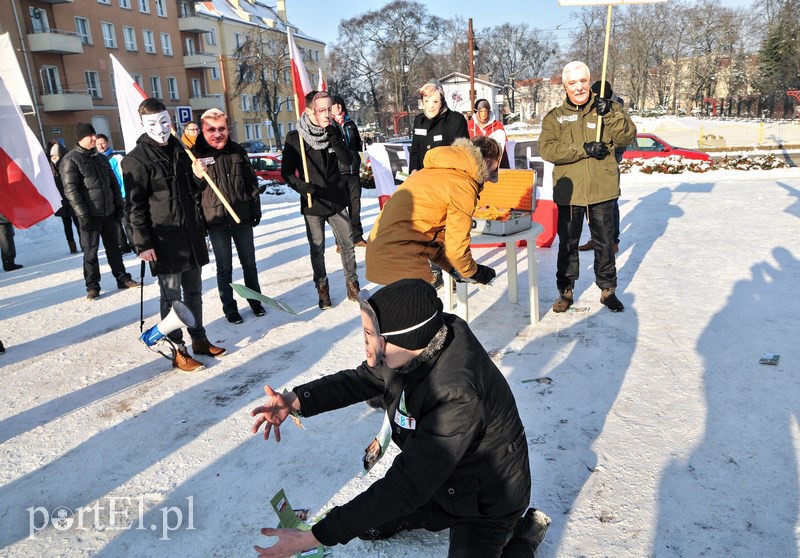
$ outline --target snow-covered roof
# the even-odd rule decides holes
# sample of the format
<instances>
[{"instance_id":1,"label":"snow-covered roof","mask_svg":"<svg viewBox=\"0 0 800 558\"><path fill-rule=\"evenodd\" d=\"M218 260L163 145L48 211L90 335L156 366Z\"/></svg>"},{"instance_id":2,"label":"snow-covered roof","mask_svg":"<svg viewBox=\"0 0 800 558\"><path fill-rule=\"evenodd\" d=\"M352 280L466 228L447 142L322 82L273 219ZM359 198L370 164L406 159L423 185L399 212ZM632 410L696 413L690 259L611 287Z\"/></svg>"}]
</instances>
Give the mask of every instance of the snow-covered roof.
<instances>
[{"instance_id":1,"label":"snow-covered roof","mask_svg":"<svg viewBox=\"0 0 800 558\"><path fill-rule=\"evenodd\" d=\"M276 10L261 0L241 0L235 3L228 0L209 0L205 1L195 2L195 10L197 14L234 21L238 23L260 27L264 27L285 33L288 27L292 29L294 36L306 40L316 42L324 46L325 42L307 35L289 21L281 20Z\"/></svg>"}]
</instances>

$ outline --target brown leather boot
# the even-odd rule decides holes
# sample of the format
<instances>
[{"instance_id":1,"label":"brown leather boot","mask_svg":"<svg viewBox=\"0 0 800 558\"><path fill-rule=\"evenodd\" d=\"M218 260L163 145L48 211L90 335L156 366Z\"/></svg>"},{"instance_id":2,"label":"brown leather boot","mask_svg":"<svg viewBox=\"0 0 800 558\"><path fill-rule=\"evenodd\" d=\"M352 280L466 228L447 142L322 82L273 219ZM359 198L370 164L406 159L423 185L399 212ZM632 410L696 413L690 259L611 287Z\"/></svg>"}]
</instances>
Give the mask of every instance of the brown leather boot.
<instances>
[{"instance_id":1,"label":"brown leather boot","mask_svg":"<svg viewBox=\"0 0 800 558\"><path fill-rule=\"evenodd\" d=\"M317 285L317 289L319 297L319 307L324 310L326 309L330 309L332 306L329 290L329 285L327 281L324 282Z\"/></svg>"},{"instance_id":2,"label":"brown leather boot","mask_svg":"<svg viewBox=\"0 0 800 558\"><path fill-rule=\"evenodd\" d=\"M184 347L183 349L178 349L172 363L173 367L185 372L195 372L204 368L204 365L190 356Z\"/></svg>"},{"instance_id":3,"label":"brown leather boot","mask_svg":"<svg viewBox=\"0 0 800 558\"><path fill-rule=\"evenodd\" d=\"M566 290L561 292L559 297L554 303L552 308L554 312L559 313L565 312L573 303L573 290Z\"/></svg>"},{"instance_id":4,"label":"brown leather boot","mask_svg":"<svg viewBox=\"0 0 800 558\"><path fill-rule=\"evenodd\" d=\"M217 358L226 354L226 349L212 345L208 339L203 339L201 340L193 340L192 345L192 352L196 355L203 355Z\"/></svg>"},{"instance_id":5,"label":"brown leather boot","mask_svg":"<svg viewBox=\"0 0 800 558\"><path fill-rule=\"evenodd\" d=\"M346 285L347 292L347 296L348 300L354 301L358 301L358 293L360 292L360 288L359 284L357 280L353 281L348 281Z\"/></svg>"},{"instance_id":6,"label":"brown leather boot","mask_svg":"<svg viewBox=\"0 0 800 558\"><path fill-rule=\"evenodd\" d=\"M75 242L73 241L68 241L69 251L70 249L70 254L74 254L78 253L78 250Z\"/></svg>"},{"instance_id":7,"label":"brown leather boot","mask_svg":"<svg viewBox=\"0 0 800 558\"><path fill-rule=\"evenodd\" d=\"M584 244L579 246L578 249L580 251L589 251L594 250L594 244L592 239L589 240L589 241Z\"/></svg>"},{"instance_id":8,"label":"brown leather boot","mask_svg":"<svg viewBox=\"0 0 800 558\"><path fill-rule=\"evenodd\" d=\"M602 290L601 295L600 302L609 308L613 312L620 312L624 311L624 306L620 300L616 297L615 292L615 288L608 288Z\"/></svg>"}]
</instances>

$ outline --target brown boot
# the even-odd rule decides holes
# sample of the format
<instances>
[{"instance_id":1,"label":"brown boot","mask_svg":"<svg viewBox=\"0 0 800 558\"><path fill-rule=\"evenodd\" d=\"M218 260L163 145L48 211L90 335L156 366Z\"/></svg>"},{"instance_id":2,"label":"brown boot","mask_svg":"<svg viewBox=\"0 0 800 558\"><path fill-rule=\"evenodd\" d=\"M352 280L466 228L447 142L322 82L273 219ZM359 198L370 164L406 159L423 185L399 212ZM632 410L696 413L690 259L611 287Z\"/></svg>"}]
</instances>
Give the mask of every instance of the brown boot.
<instances>
[{"instance_id":1,"label":"brown boot","mask_svg":"<svg viewBox=\"0 0 800 558\"><path fill-rule=\"evenodd\" d=\"M173 367L185 372L195 372L204 368L204 365L190 356L186 351L185 348L178 349L172 363Z\"/></svg>"},{"instance_id":2,"label":"brown boot","mask_svg":"<svg viewBox=\"0 0 800 558\"><path fill-rule=\"evenodd\" d=\"M78 250L75 242L73 241L68 241L69 251L70 249L70 254L74 254L78 253Z\"/></svg>"},{"instance_id":3,"label":"brown boot","mask_svg":"<svg viewBox=\"0 0 800 558\"><path fill-rule=\"evenodd\" d=\"M559 313L565 312L574 302L573 297L573 290L566 290L561 292L559 298L555 302L552 308L554 312Z\"/></svg>"},{"instance_id":4,"label":"brown boot","mask_svg":"<svg viewBox=\"0 0 800 558\"><path fill-rule=\"evenodd\" d=\"M601 295L600 302L609 308L613 312L620 312L624 311L624 306L619 299L615 296L615 288L611 288L603 289Z\"/></svg>"},{"instance_id":5,"label":"brown boot","mask_svg":"<svg viewBox=\"0 0 800 558\"><path fill-rule=\"evenodd\" d=\"M594 250L594 244L592 239L591 239L586 243L584 244L579 246L578 249L580 251L589 251Z\"/></svg>"},{"instance_id":6,"label":"brown boot","mask_svg":"<svg viewBox=\"0 0 800 558\"><path fill-rule=\"evenodd\" d=\"M319 307L324 310L326 309L330 309L332 306L329 290L329 285L327 281L324 282L317 285L317 289L319 297Z\"/></svg>"},{"instance_id":7,"label":"brown boot","mask_svg":"<svg viewBox=\"0 0 800 558\"><path fill-rule=\"evenodd\" d=\"M358 281L357 280L353 281L348 281L346 285L347 292L347 296L348 300L354 301L358 301L358 295L360 291L360 287Z\"/></svg>"},{"instance_id":8,"label":"brown boot","mask_svg":"<svg viewBox=\"0 0 800 558\"><path fill-rule=\"evenodd\" d=\"M192 345L192 352L196 355L203 355L217 358L226 354L226 349L212 345L208 339L203 339L201 340L193 340Z\"/></svg>"}]
</instances>

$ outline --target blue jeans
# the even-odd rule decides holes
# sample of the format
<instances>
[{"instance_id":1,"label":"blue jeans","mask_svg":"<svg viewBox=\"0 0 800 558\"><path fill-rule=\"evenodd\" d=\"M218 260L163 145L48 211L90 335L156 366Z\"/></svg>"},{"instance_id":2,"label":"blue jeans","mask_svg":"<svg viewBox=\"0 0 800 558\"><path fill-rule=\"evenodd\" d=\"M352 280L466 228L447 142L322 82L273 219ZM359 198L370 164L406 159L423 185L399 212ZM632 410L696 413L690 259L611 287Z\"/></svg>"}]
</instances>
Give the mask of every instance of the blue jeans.
<instances>
[{"instance_id":1,"label":"blue jeans","mask_svg":"<svg viewBox=\"0 0 800 558\"><path fill-rule=\"evenodd\" d=\"M337 243L341 250L340 254L346 282L354 282L358 280L356 269L356 262L352 238L352 230L347 208L337 213L326 216L304 215L313 273L313 279L316 286L327 283L327 276L324 257L325 247L325 222L330 225Z\"/></svg>"},{"instance_id":2,"label":"blue jeans","mask_svg":"<svg viewBox=\"0 0 800 558\"><path fill-rule=\"evenodd\" d=\"M209 236L216 262L216 274L219 294L225 316L239 310L233 295L232 282L232 251L231 242L235 244L242 270L245 286L260 293L260 289L256 264L253 228L248 226L232 228L227 227L209 230Z\"/></svg>"},{"instance_id":3,"label":"blue jeans","mask_svg":"<svg viewBox=\"0 0 800 558\"><path fill-rule=\"evenodd\" d=\"M183 273L161 274L157 276L161 293L160 302L160 314L162 319L166 317L175 301L182 300L193 314L195 319L195 325L187 329L192 340L199 341L206 339L206 332L203 326L202 299L202 288L201 267L197 267ZM168 338L177 344L183 344L183 334L180 328L168 334Z\"/></svg>"},{"instance_id":4,"label":"blue jeans","mask_svg":"<svg viewBox=\"0 0 800 558\"><path fill-rule=\"evenodd\" d=\"M83 270L87 292L91 290L100 290L100 269L98 257L99 244L101 237L106 253L106 257L118 286L122 286L126 280L131 279L131 275L126 270L123 262L122 253L120 249L119 228L119 221L112 215L104 217L91 216L92 230L87 231L79 228L80 243L84 253L83 264Z\"/></svg>"}]
</instances>

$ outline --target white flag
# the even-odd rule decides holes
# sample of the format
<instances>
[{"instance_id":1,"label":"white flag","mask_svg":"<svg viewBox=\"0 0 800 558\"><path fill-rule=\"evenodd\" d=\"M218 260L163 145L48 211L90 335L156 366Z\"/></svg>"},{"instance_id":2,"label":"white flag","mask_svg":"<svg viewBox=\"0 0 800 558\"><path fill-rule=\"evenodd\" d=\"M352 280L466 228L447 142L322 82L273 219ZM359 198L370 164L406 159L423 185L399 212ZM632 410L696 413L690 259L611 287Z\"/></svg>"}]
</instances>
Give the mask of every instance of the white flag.
<instances>
[{"instance_id":1,"label":"white flag","mask_svg":"<svg viewBox=\"0 0 800 558\"><path fill-rule=\"evenodd\" d=\"M135 148L137 139L141 136L143 130L138 112L138 107L147 96L141 88L114 56L111 54L115 88L125 149L128 153Z\"/></svg>"}]
</instances>

